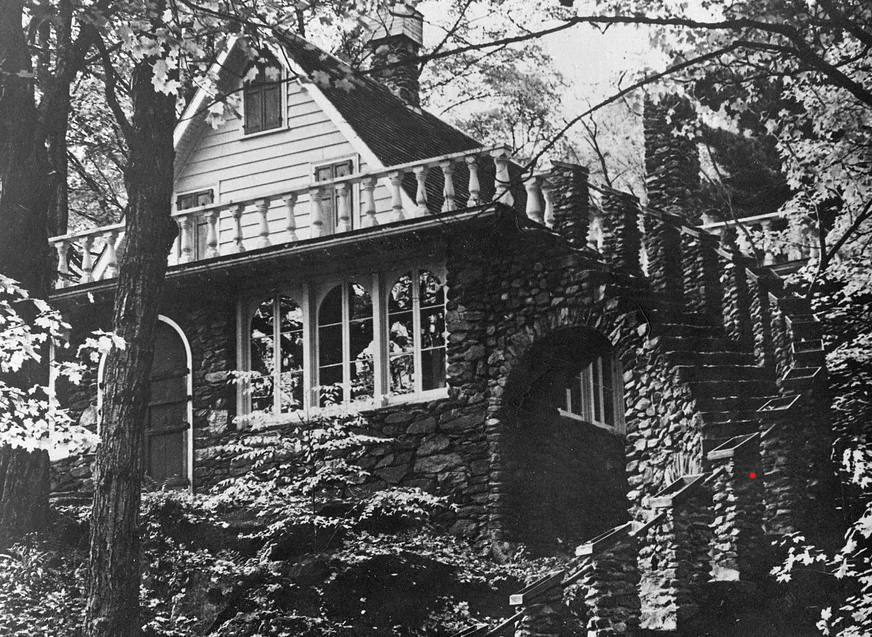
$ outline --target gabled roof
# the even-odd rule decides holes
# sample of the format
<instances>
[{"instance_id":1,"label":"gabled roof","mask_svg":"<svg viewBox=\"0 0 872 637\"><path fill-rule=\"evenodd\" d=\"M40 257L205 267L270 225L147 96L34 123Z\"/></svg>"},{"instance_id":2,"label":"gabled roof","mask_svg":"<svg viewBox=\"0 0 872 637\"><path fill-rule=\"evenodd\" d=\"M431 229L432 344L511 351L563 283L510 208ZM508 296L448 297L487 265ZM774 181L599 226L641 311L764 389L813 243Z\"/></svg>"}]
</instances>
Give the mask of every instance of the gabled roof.
<instances>
[{"instance_id":1,"label":"gabled roof","mask_svg":"<svg viewBox=\"0 0 872 637\"><path fill-rule=\"evenodd\" d=\"M446 154L481 148L482 144L426 111L409 107L388 89L371 78L354 70L342 61L293 34L280 33L278 37L289 58L297 64L305 75L316 83L317 87L362 140L387 167Z\"/></svg>"},{"instance_id":2,"label":"gabled roof","mask_svg":"<svg viewBox=\"0 0 872 637\"><path fill-rule=\"evenodd\" d=\"M385 167L457 152L481 148L482 144L426 111L410 107L379 83L300 37L290 33L275 32L281 47L286 54L291 73L296 73L309 91L320 94L332 107L327 113L341 129L350 128L369 153ZM204 108L211 97L201 88L183 116L176 133L177 167L183 165L187 155L206 126ZM243 62L238 39L234 40L215 66L219 89L227 90L233 74L232 67Z\"/></svg>"}]
</instances>

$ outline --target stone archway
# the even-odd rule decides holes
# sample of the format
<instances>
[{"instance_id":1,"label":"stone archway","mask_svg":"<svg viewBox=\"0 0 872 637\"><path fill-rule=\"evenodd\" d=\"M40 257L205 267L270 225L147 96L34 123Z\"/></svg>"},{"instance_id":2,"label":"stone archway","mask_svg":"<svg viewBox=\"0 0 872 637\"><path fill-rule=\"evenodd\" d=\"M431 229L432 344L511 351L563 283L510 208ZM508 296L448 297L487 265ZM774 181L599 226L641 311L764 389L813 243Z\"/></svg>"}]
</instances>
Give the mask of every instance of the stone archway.
<instances>
[{"instance_id":1,"label":"stone archway","mask_svg":"<svg viewBox=\"0 0 872 637\"><path fill-rule=\"evenodd\" d=\"M618 421L610 428L601 409L594 418L594 410L572 414L572 398L567 389L593 367L615 361L615 354L609 339L594 329L582 326L559 328L531 343L511 367L501 395L501 406L494 416L500 420L501 435L497 446L500 468L496 477L500 494L498 520L501 539L526 545L532 555L545 555L574 550L576 545L627 520L627 513L624 441ZM620 383L620 376L614 373L613 383ZM597 398L602 401L603 393L601 387Z\"/></svg>"}]
</instances>

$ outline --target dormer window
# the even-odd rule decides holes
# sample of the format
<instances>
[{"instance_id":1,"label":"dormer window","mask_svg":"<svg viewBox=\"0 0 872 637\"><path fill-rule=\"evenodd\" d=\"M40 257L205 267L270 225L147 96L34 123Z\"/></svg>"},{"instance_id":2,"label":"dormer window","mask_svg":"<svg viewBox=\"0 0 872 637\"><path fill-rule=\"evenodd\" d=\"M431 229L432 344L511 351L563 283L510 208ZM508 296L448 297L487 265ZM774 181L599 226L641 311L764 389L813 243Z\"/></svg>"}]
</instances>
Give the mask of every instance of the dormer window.
<instances>
[{"instance_id":1,"label":"dormer window","mask_svg":"<svg viewBox=\"0 0 872 637\"><path fill-rule=\"evenodd\" d=\"M283 125L282 110L282 90L281 71L276 63L268 61L265 66L259 64L255 67L257 71L253 78L245 82L243 92L244 114L244 131L246 135L258 133L279 128ZM247 76L252 76L250 71Z\"/></svg>"},{"instance_id":2,"label":"dormer window","mask_svg":"<svg viewBox=\"0 0 872 637\"><path fill-rule=\"evenodd\" d=\"M607 356L603 356L594 360L584 369L570 378L565 390L565 403L559 411L564 415L620 432L624 431L624 404L622 386L622 375L617 363Z\"/></svg>"}]
</instances>

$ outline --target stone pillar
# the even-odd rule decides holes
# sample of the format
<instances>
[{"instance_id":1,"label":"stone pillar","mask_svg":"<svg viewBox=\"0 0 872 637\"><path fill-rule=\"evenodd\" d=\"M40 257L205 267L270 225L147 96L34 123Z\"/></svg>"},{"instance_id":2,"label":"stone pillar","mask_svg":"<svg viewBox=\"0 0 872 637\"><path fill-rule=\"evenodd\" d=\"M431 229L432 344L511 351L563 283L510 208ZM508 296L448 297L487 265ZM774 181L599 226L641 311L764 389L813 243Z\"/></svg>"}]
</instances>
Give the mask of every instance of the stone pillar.
<instances>
[{"instance_id":1,"label":"stone pillar","mask_svg":"<svg viewBox=\"0 0 872 637\"><path fill-rule=\"evenodd\" d=\"M678 227L667 217L650 212L644 217L646 250L648 261L648 277L652 290L661 295L660 302L683 309L684 305L684 275L682 269L681 235Z\"/></svg>"},{"instance_id":2,"label":"stone pillar","mask_svg":"<svg viewBox=\"0 0 872 637\"><path fill-rule=\"evenodd\" d=\"M564 634L564 627L566 614L566 609L563 599L563 590L562 581L564 574L561 570L543 582L529 586L518 594L510 596L510 604L514 606L520 606L523 613L516 626L515 637L559 637Z\"/></svg>"},{"instance_id":3,"label":"stone pillar","mask_svg":"<svg viewBox=\"0 0 872 637\"><path fill-rule=\"evenodd\" d=\"M723 316L725 332L730 339L743 350L750 350L753 345L753 339L751 323L750 298L747 280L747 274L741 254L733 246L728 234L724 234L728 241L722 244L730 255L723 263L722 284L724 292L723 301Z\"/></svg>"},{"instance_id":4,"label":"stone pillar","mask_svg":"<svg viewBox=\"0 0 872 637\"><path fill-rule=\"evenodd\" d=\"M548 179L554 194L554 229L575 248L582 249L586 248L589 226L589 209L588 170L578 165L555 161Z\"/></svg>"},{"instance_id":5,"label":"stone pillar","mask_svg":"<svg viewBox=\"0 0 872 637\"><path fill-rule=\"evenodd\" d=\"M714 520L712 524L713 540L712 579L716 581L759 580L769 571L764 558L765 541L762 523L765 509L764 500L764 478L759 446L759 434L750 434L730 441L708 453L708 459L717 475L712 482Z\"/></svg>"},{"instance_id":6,"label":"stone pillar","mask_svg":"<svg viewBox=\"0 0 872 637\"><path fill-rule=\"evenodd\" d=\"M699 215L700 168L696 140L681 129L694 124L696 113L688 99L672 94L664 96L658 103L645 99L644 112L645 163L648 202L651 207L681 216L693 224L697 224Z\"/></svg>"},{"instance_id":7,"label":"stone pillar","mask_svg":"<svg viewBox=\"0 0 872 637\"><path fill-rule=\"evenodd\" d=\"M717 251L718 237L703 232L684 233L682 246L685 301L687 310L708 316L714 324L722 324L722 317L723 292L720 281L719 258Z\"/></svg>"},{"instance_id":8,"label":"stone pillar","mask_svg":"<svg viewBox=\"0 0 872 637\"><path fill-rule=\"evenodd\" d=\"M762 272L756 275L749 277L750 313L752 326L754 349L757 365L774 371L775 365L775 354L772 333L772 319L770 305L770 278Z\"/></svg>"},{"instance_id":9,"label":"stone pillar","mask_svg":"<svg viewBox=\"0 0 872 637\"><path fill-rule=\"evenodd\" d=\"M711 536L711 499L700 483L704 476L688 476L667 488L664 493L671 491L681 482L690 482L674 495L660 496L651 499L651 506L665 513L665 518L661 523L651 526L639 554L639 562L642 575L640 589L642 608L642 629L656 631L685 631L698 613L702 586L709 580L710 568L709 551Z\"/></svg>"},{"instance_id":10,"label":"stone pillar","mask_svg":"<svg viewBox=\"0 0 872 637\"><path fill-rule=\"evenodd\" d=\"M607 261L617 269L629 274L637 276L642 276L640 261L641 237L638 222L640 209L638 200L635 196L609 189L605 194L602 201L603 209L602 229L603 243L602 253Z\"/></svg>"},{"instance_id":11,"label":"stone pillar","mask_svg":"<svg viewBox=\"0 0 872 637\"><path fill-rule=\"evenodd\" d=\"M610 546L601 550L595 548L580 557L579 567L581 571L575 605L579 607L579 615L586 617L586 637L598 637L635 636L640 634L640 617L641 605L638 588L640 577L637 564L638 546L636 538L629 534L625 534ZM587 545L583 545L577 550L581 552Z\"/></svg>"}]
</instances>

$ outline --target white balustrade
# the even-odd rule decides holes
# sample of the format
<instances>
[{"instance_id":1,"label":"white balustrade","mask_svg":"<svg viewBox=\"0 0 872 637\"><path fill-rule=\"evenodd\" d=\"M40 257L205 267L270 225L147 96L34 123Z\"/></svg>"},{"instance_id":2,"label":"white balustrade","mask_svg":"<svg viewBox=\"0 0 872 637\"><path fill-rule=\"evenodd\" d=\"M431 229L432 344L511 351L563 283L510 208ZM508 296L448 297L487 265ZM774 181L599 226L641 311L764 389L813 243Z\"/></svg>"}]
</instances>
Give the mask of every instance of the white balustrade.
<instances>
[{"instance_id":1,"label":"white balustrade","mask_svg":"<svg viewBox=\"0 0 872 637\"><path fill-rule=\"evenodd\" d=\"M389 178L391 186L392 216L391 221L400 221L404 220L402 193L402 186L403 172L399 171L394 171L389 174Z\"/></svg>"},{"instance_id":2,"label":"white balustrade","mask_svg":"<svg viewBox=\"0 0 872 637\"><path fill-rule=\"evenodd\" d=\"M119 234L119 229L111 229L106 235L106 244L105 248L106 260L105 278L113 278L117 276L118 271L117 267L118 265L117 261L116 244Z\"/></svg>"},{"instance_id":3,"label":"white balustrade","mask_svg":"<svg viewBox=\"0 0 872 637\"><path fill-rule=\"evenodd\" d=\"M237 204L230 207L233 220L233 253L240 254L246 251L243 242L242 224L241 221L245 207L243 204Z\"/></svg>"},{"instance_id":4,"label":"white balustrade","mask_svg":"<svg viewBox=\"0 0 872 637\"><path fill-rule=\"evenodd\" d=\"M532 175L525 180L526 200L526 215L530 220L543 225L544 221L540 199L541 186L539 176Z\"/></svg>"},{"instance_id":5,"label":"white balustrade","mask_svg":"<svg viewBox=\"0 0 872 637\"><path fill-rule=\"evenodd\" d=\"M194 261L192 214L184 214L178 217L177 222L179 227L180 239L180 251L181 249L180 263L188 263Z\"/></svg>"},{"instance_id":6,"label":"white balustrade","mask_svg":"<svg viewBox=\"0 0 872 637\"><path fill-rule=\"evenodd\" d=\"M417 184L416 194L417 216L425 216L429 214L428 199L426 189L426 181L429 170L426 166L418 166L413 169Z\"/></svg>"},{"instance_id":7,"label":"white balustrade","mask_svg":"<svg viewBox=\"0 0 872 637\"><path fill-rule=\"evenodd\" d=\"M481 202L478 156L474 155L465 157L469 173L469 183L468 187L469 197L467 204L470 207L478 206Z\"/></svg>"},{"instance_id":8,"label":"white balustrade","mask_svg":"<svg viewBox=\"0 0 872 637\"><path fill-rule=\"evenodd\" d=\"M284 195L283 200L285 204L286 212L286 222L285 229L288 242L298 241L298 237L296 231L296 216L295 209L298 195L295 193L291 193Z\"/></svg>"},{"instance_id":9,"label":"white balustrade","mask_svg":"<svg viewBox=\"0 0 872 637\"><path fill-rule=\"evenodd\" d=\"M362 227L366 228L378 225L376 217L376 207L374 193L378 180L374 177L369 177L362 180L363 188L363 210Z\"/></svg>"},{"instance_id":10,"label":"white balustrade","mask_svg":"<svg viewBox=\"0 0 872 637\"><path fill-rule=\"evenodd\" d=\"M61 240L54 245L58 256L58 268L59 278L57 287L65 287L69 276L68 251L71 243L67 240Z\"/></svg>"},{"instance_id":11,"label":"white balustrade","mask_svg":"<svg viewBox=\"0 0 872 637\"><path fill-rule=\"evenodd\" d=\"M447 160L438 162L443 174L443 199L442 212L449 212L455 210L456 206L455 201L455 192L453 176L454 174L454 160Z\"/></svg>"},{"instance_id":12,"label":"white balustrade","mask_svg":"<svg viewBox=\"0 0 872 637\"><path fill-rule=\"evenodd\" d=\"M321 187L314 187L309 190L311 204L310 237L315 238L320 237L324 235L324 217L322 201L323 192Z\"/></svg>"},{"instance_id":13,"label":"white balustrade","mask_svg":"<svg viewBox=\"0 0 872 637\"><path fill-rule=\"evenodd\" d=\"M363 229L379 226L376 192L381 182L387 186L389 209L383 212L391 222L438 213L454 213L458 207L458 172L469 193L464 205L473 208L488 203L482 196L481 157L490 154L495 164L494 200L512 206L509 149L502 147L460 152L328 180L240 202L209 205L176 212L172 215L179 229L168 263L172 265L219 257L222 253L245 254L245 234L255 241L257 249L299 241L297 219L308 217L309 238L318 238L330 233L344 233L352 231L358 223ZM117 276L117 257L114 249L124 225L53 237L50 241L58 256L59 288L70 275L70 249L81 248L82 259L80 283ZM526 179L528 217L538 223L553 225L553 195L548 182L539 175ZM284 202L284 223L280 231L270 229L269 216L270 205L278 200ZM432 209L428 196L441 185L442 194L441 209ZM222 208L229 211L227 234L222 245L220 226ZM415 175L415 193L405 192L403 181L407 172ZM99 241L100 261L95 263L93 252L95 241ZM325 219L328 209L325 198L336 205L328 207L336 219ZM256 228L256 237L249 236ZM360 198L353 195L357 188ZM466 184L462 179L466 169ZM437 174L443 179L439 185Z\"/></svg>"},{"instance_id":14,"label":"white balustrade","mask_svg":"<svg viewBox=\"0 0 872 637\"><path fill-rule=\"evenodd\" d=\"M337 223L336 232L347 232L351 230L350 195L349 187L347 183L337 183L335 187L337 203Z\"/></svg>"},{"instance_id":15,"label":"white balustrade","mask_svg":"<svg viewBox=\"0 0 872 637\"><path fill-rule=\"evenodd\" d=\"M205 258L214 258L219 256L217 227L219 212L217 209L207 211L206 216L207 226L206 247Z\"/></svg>"},{"instance_id":16,"label":"white balustrade","mask_svg":"<svg viewBox=\"0 0 872 637\"><path fill-rule=\"evenodd\" d=\"M508 149L504 147L492 151L492 156L496 165L494 201L502 203L510 206L514 204L514 199L510 189L511 181L511 177L509 169L510 154Z\"/></svg>"},{"instance_id":17,"label":"white balustrade","mask_svg":"<svg viewBox=\"0 0 872 637\"><path fill-rule=\"evenodd\" d=\"M544 222L547 227L553 229L555 223L554 212L554 192L553 187L546 179L541 187L541 190L545 204L544 217Z\"/></svg>"},{"instance_id":18,"label":"white balustrade","mask_svg":"<svg viewBox=\"0 0 872 637\"><path fill-rule=\"evenodd\" d=\"M264 198L256 200L255 204L259 217L259 240L257 244L257 248L263 248L270 247L271 243L269 237L270 230L269 232L268 216L271 200L268 198Z\"/></svg>"}]
</instances>

